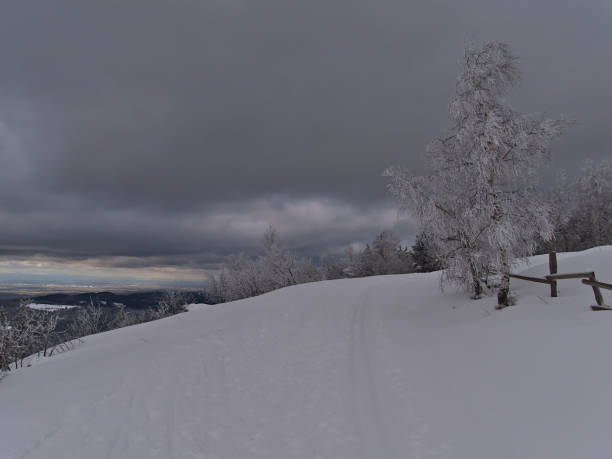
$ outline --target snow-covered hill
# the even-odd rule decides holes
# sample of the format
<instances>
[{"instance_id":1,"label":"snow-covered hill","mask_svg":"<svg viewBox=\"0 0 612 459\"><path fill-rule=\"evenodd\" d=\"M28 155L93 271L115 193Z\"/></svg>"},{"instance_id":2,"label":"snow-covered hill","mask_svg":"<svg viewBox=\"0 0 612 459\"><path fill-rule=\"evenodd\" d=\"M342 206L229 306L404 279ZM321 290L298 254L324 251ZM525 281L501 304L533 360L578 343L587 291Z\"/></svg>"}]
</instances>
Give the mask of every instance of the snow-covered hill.
<instances>
[{"instance_id":1,"label":"snow-covered hill","mask_svg":"<svg viewBox=\"0 0 612 459\"><path fill-rule=\"evenodd\" d=\"M576 280L559 281L560 298L548 298L548 286L512 280L519 304L501 311L493 311L494 298L470 301L462 293L438 291L438 273L321 282L288 288L255 298L216 306L195 306L189 313L89 337L76 349L14 372L0 382L0 457L8 459L186 458L227 459L256 458L358 458L567 459L612 457L612 312L592 312L593 291ZM612 246L559 257L559 272L594 270L603 281L612 281ZM536 257L526 272L544 274L548 266L546 257ZM612 303L612 292L603 292L607 303Z\"/></svg>"}]
</instances>

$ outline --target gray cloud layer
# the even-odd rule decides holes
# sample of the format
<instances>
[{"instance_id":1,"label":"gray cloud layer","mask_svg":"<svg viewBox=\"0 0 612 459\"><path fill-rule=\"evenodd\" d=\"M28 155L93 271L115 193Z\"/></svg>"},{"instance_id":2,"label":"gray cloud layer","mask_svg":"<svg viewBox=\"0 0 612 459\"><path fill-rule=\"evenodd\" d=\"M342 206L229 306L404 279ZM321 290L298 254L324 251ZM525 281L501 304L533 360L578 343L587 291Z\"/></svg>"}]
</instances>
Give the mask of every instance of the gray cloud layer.
<instances>
[{"instance_id":1,"label":"gray cloud layer","mask_svg":"<svg viewBox=\"0 0 612 459\"><path fill-rule=\"evenodd\" d=\"M268 0L146 0L92 2L41 0L3 3L0 25L0 249L7 257L41 253L61 258L115 260L127 255L136 265L182 263L213 266L228 252L252 248L268 221L278 226L291 244L313 252L372 237L374 232L396 222L380 171L389 164L404 164L421 171L423 145L446 126L446 110L465 40L508 40L522 60L524 82L511 99L520 110L569 115L579 121L556 145L558 167L574 168L585 154L597 158L609 155L612 57L612 7L608 1L458 1Z\"/></svg>"}]
</instances>

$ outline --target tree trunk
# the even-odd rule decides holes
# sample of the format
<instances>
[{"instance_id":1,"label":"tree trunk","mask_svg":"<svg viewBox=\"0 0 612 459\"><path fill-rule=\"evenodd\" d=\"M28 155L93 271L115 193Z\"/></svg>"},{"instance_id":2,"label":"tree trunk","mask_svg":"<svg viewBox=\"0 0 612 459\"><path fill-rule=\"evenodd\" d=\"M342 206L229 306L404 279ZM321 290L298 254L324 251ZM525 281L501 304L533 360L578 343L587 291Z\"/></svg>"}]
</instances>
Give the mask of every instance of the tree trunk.
<instances>
[{"instance_id":1,"label":"tree trunk","mask_svg":"<svg viewBox=\"0 0 612 459\"><path fill-rule=\"evenodd\" d=\"M483 291L481 283L479 278L477 269L476 268L473 263L470 263L470 268L472 277L473 287L473 294L472 298L477 299L481 298Z\"/></svg>"},{"instance_id":2,"label":"tree trunk","mask_svg":"<svg viewBox=\"0 0 612 459\"><path fill-rule=\"evenodd\" d=\"M509 278L510 269L509 262L506 250L503 247L500 251L502 262L501 281L498 293L498 303L497 307L500 309L510 305L509 293L510 287L510 276Z\"/></svg>"}]
</instances>

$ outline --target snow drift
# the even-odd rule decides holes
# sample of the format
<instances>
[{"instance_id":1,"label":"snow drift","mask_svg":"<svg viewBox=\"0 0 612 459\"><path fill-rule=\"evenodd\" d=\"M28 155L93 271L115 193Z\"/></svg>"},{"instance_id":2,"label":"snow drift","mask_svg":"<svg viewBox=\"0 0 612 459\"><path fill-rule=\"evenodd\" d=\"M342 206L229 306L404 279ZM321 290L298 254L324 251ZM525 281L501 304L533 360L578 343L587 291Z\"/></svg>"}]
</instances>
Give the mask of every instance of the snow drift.
<instances>
[{"instance_id":1,"label":"snow drift","mask_svg":"<svg viewBox=\"0 0 612 459\"><path fill-rule=\"evenodd\" d=\"M560 298L548 298L548 286L512 280L518 305L494 312L495 298L470 301L465 294L438 289L439 272L320 282L283 289L259 297L215 306L195 306L185 314L92 336L73 351L34 363L32 367L13 372L0 383L0 456L7 459L128 458L310 458L465 458L609 458L612 450L612 367L609 356L612 345L612 312L592 312L593 292L577 280L559 281ZM594 270L600 280L612 282L612 246L559 256L559 272ZM547 257L535 257L525 273L546 274ZM612 302L611 292L603 292L607 304Z\"/></svg>"}]
</instances>

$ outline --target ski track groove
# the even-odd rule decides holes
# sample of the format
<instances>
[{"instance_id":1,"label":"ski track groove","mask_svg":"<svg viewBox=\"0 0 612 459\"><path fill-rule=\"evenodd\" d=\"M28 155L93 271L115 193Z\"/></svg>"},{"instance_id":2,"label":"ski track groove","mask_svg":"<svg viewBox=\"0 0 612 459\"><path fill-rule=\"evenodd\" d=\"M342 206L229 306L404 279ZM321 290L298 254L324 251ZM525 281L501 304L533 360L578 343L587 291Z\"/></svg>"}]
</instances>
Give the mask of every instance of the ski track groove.
<instances>
[{"instance_id":1,"label":"ski track groove","mask_svg":"<svg viewBox=\"0 0 612 459\"><path fill-rule=\"evenodd\" d=\"M351 387L352 409L354 415L356 435L361 445L360 454L363 459L371 459L375 457L389 458L387 432L384 418L381 414L378 402L378 393L376 385L375 375L372 369L372 354L369 349L367 331L368 325L367 310L370 305L371 292L366 290L363 300L357 306L353 307L350 337L349 360L351 379Z\"/></svg>"},{"instance_id":2,"label":"ski track groove","mask_svg":"<svg viewBox=\"0 0 612 459\"><path fill-rule=\"evenodd\" d=\"M46 433L38 440L36 442L33 446L25 451L22 455L18 456L18 459L26 459L39 449L46 441L56 435L58 432L62 430L63 426L59 426L50 430Z\"/></svg>"},{"instance_id":3,"label":"ski track groove","mask_svg":"<svg viewBox=\"0 0 612 459\"><path fill-rule=\"evenodd\" d=\"M178 378L178 373L174 373L173 377L170 380L170 396L165 398L168 400L166 423L166 436L169 459L175 459L175 453L173 434L174 431L175 433L176 421L177 388Z\"/></svg>"},{"instance_id":4,"label":"ski track groove","mask_svg":"<svg viewBox=\"0 0 612 459\"><path fill-rule=\"evenodd\" d=\"M122 422L119 423L116 429L105 456L106 459L110 459L114 456L115 450L118 444L123 441L126 440L126 436L129 429L129 424L132 417L133 406L134 404L135 394L133 393L129 395L129 399L126 416L122 417Z\"/></svg>"}]
</instances>

